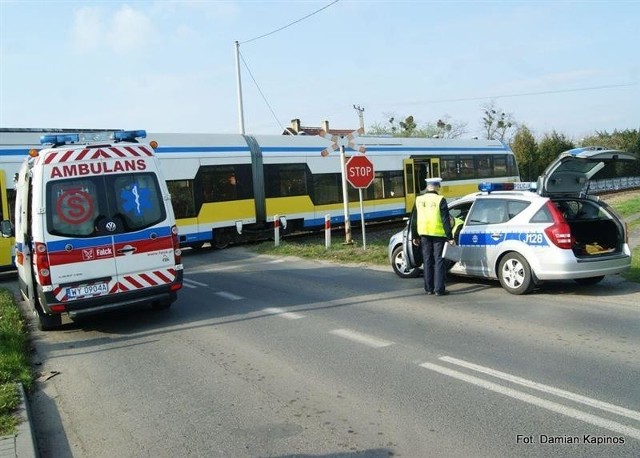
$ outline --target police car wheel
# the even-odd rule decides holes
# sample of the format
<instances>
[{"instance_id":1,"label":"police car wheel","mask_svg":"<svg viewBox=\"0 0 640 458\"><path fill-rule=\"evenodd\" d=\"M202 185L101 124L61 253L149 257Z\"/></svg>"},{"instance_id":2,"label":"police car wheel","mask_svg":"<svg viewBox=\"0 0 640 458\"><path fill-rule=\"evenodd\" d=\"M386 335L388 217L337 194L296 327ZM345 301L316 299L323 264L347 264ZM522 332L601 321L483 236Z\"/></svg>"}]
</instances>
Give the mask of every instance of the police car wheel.
<instances>
[{"instance_id":1,"label":"police car wheel","mask_svg":"<svg viewBox=\"0 0 640 458\"><path fill-rule=\"evenodd\" d=\"M420 273L418 268L409 266L405 259L402 246L397 246L392 253L392 260L391 264L394 271L399 277L404 278L413 278L418 277Z\"/></svg>"},{"instance_id":2,"label":"police car wheel","mask_svg":"<svg viewBox=\"0 0 640 458\"><path fill-rule=\"evenodd\" d=\"M503 288L508 292L515 295L525 294L533 288L534 284L531 269L524 257L517 253L513 252L505 255L501 260L499 264L498 277Z\"/></svg>"},{"instance_id":3,"label":"police car wheel","mask_svg":"<svg viewBox=\"0 0 640 458\"><path fill-rule=\"evenodd\" d=\"M594 285L598 283L605 278L603 277L605 276L597 276L593 277L583 278L574 279L574 281L580 285L588 286L589 285Z\"/></svg>"}]
</instances>

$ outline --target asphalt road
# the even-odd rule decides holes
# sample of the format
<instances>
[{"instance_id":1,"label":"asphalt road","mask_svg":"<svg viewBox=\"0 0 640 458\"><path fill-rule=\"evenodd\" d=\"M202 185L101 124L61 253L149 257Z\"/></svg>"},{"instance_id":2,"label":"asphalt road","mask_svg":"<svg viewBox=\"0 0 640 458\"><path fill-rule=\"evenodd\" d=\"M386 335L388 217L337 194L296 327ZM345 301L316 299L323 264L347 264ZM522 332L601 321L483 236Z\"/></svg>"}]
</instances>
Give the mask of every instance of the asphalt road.
<instances>
[{"instance_id":1,"label":"asphalt road","mask_svg":"<svg viewBox=\"0 0 640 458\"><path fill-rule=\"evenodd\" d=\"M69 323L61 331L44 333L34 330L34 360L40 375L35 392L29 395L41 457L164 457L189 456L260 457L387 457L640 456L640 286L613 277L594 287L581 287L571 282L550 285L527 296L510 296L495 283L455 278L449 285L452 295L440 298L424 295L420 279L401 280L387 268L373 269L256 255L241 248L185 254L185 287L170 311L156 312L145 309Z\"/></svg>"}]
</instances>

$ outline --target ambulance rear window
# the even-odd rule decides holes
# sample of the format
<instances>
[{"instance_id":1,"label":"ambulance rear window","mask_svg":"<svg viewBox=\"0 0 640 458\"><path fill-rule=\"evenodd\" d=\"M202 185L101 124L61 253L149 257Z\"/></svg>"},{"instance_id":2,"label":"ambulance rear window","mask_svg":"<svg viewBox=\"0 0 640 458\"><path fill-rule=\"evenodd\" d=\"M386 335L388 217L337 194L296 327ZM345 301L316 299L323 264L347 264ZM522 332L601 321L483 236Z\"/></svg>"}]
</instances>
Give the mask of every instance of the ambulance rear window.
<instances>
[{"instance_id":1,"label":"ambulance rear window","mask_svg":"<svg viewBox=\"0 0 640 458\"><path fill-rule=\"evenodd\" d=\"M88 237L135 231L150 227L166 219L166 214L159 185L155 173L132 173L130 174L113 174L51 181L47 183L47 222L48 232L55 235L74 237Z\"/></svg>"}]
</instances>

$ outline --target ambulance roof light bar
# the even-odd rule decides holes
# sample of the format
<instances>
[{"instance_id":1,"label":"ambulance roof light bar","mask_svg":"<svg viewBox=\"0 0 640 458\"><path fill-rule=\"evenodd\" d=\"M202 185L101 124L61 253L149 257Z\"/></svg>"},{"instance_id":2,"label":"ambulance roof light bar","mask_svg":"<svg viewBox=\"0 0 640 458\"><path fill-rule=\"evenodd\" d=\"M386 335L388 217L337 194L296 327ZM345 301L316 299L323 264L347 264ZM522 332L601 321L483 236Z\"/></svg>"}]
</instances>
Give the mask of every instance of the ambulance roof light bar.
<instances>
[{"instance_id":1,"label":"ambulance roof light bar","mask_svg":"<svg viewBox=\"0 0 640 458\"><path fill-rule=\"evenodd\" d=\"M51 144L54 146L60 146L68 144L99 142L122 141L135 142L137 138L146 138L146 130L136 130L126 131L122 130L120 131L111 131L89 132L62 134L48 134L40 137L40 144Z\"/></svg>"},{"instance_id":2,"label":"ambulance roof light bar","mask_svg":"<svg viewBox=\"0 0 640 458\"><path fill-rule=\"evenodd\" d=\"M528 191L534 191L538 185L534 182L496 183L485 182L481 182L478 186L479 191L483 192L490 193L494 191L514 191L512 190L521 191L525 190Z\"/></svg>"}]
</instances>

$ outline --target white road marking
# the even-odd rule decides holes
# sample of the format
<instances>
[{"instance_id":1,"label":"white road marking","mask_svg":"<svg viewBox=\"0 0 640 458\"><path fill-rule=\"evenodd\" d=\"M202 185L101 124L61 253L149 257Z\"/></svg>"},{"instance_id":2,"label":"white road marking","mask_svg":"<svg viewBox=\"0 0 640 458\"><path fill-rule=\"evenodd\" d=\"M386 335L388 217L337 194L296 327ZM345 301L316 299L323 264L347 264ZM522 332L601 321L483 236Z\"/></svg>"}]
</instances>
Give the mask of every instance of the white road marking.
<instances>
[{"instance_id":1,"label":"white road marking","mask_svg":"<svg viewBox=\"0 0 640 458\"><path fill-rule=\"evenodd\" d=\"M221 291L220 291L213 293L224 298L231 300L239 300L243 299L243 297L227 292Z\"/></svg>"},{"instance_id":2,"label":"white road marking","mask_svg":"<svg viewBox=\"0 0 640 458\"><path fill-rule=\"evenodd\" d=\"M193 289L198 287L194 285L192 285L189 283L184 281L184 278L183 281L183 287L191 288Z\"/></svg>"},{"instance_id":3,"label":"white road marking","mask_svg":"<svg viewBox=\"0 0 640 458\"><path fill-rule=\"evenodd\" d=\"M208 285L204 283L198 282L194 280L186 278L183 278L183 283L189 283L190 285L194 285L206 287ZM195 286L191 286L193 287Z\"/></svg>"},{"instance_id":4,"label":"white road marking","mask_svg":"<svg viewBox=\"0 0 640 458\"><path fill-rule=\"evenodd\" d=\"M330 331L330 333L356 342L361 343L374 348L379 348L389 346L394 344L394 342L387 341L371 336L351 330L347 329L337 329Z\"/></svg>"},{"instance_id":5,"label":"white road marking","mask_svg":"<svg viewBox=\"0 0 640 458\"><path fill-rule=\"evenodd\" d=\"M640 420L640 412L635 411L612 404L600 401L550 386L542 384L495 370L451 357L443 356L438 359L489 375L537 390L558 396L575 402L580 403L626 417L636 420Z\"/></svg>"},{"instance_id":6,"label":"white road marking","mask_svg":"<svg viewBox=\"0 0 640 458\"><path fill-rule=\"evenodd\" d=\"M280 308L266 308L262 311L268 314L277 315L290 320L299 319L304 318L304 315L298 313L292 312L286 312L284 309Z\"/></svg>"},{"instance_id":7,"label":"white road marking","mask_svg":"<svg viewBox=\"0 0 640 458\"><path fill-rule=\"evenodd\" d=\"M553 402L487 381L483 379L465 374L445 367L429 363L423 363L419 366L439 373L495 392L572 418L639 440L640 440L640 430L590 414Z\"/></svg>"}]
</instances>

